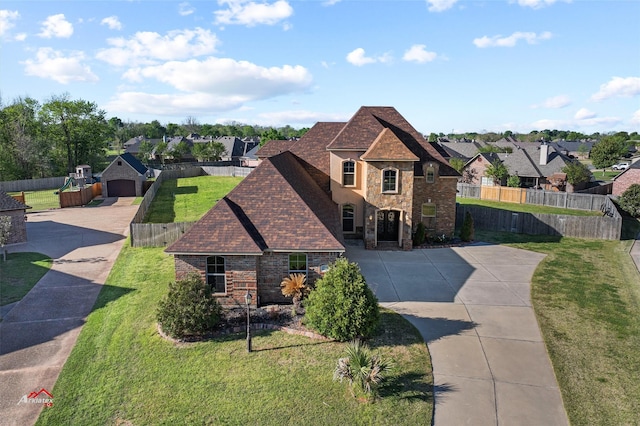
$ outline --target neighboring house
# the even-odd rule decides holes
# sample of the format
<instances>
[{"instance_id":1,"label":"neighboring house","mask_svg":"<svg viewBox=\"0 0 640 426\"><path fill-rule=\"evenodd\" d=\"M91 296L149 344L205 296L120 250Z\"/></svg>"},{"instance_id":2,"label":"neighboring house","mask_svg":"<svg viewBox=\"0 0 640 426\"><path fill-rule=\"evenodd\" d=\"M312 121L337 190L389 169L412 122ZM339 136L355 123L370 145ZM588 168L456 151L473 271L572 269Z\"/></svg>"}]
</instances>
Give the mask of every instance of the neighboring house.
<instances>
[{"instance_id":1,"label":"neighboring house","mask_svg":"<svg viewBox=\"0 0 640 426\"><path fill-rule=\"evenodd\" d=\"M0 216L9 216L11 219L11 228L9 241L6 243L9 244L22 243L27 241L26 222L26 209L32 208L17 200L0 189Z\"/></svg>"},{"instance_id":2,"label":"neighboring house","mask_svg":"<svg viewBox=\"0 0 640 426\"><path fill-rule=\"evenodd\" d=\"M528 188L532 187L553 190L564 191L566 186L566 176L561 171L572 159L560 153L547 144L529 144L527 145L515 145L512 153L479 153L468 162L463 169L463 181L466 183L486 185L494 185L493 180L485 175L486 168L496 160L501 162L507 167L509 174L519 176L521 181L521 187ZM526 146L521 149L517 146Z\"/></svg>"},{"instance_id":3,"label":"neighboring house","mask_svg":"<svg viewBox=\"0 0 640 426\"><path fill-rule=\"evenodd\" d=\"M221 142L225 147L226 153L222 157L222 161L240 161L242 157L246 156L246 154L260 144L252 139L243 139L233 136L224 136L215 139L215 142Z\"/></svg>"},{"instance_id":4,"label":"neighboring house","mask_svg":"<svg viewBox=\"0 0 640 426\"><path fill-rule=\"evenodd\" d=\"M452 158L459 158L465 161L472 159L479 152L480 148L484 146L484 144L479 142L471 141L463 141L459 142L438 142L438 145L442 147L445 151L447 155L444 157L448 160Z\"/></svg>"},{"instance_id":5,"label":"neighboring house","mask_svg":"<svg viewBox=\"0 0 640 426\"><path fill-rule=\"evenodd\" d=\"M550 142L550 145L557 151L569 157L585 159L589 157L595 141L572 141L558 140L556 141Z\"/></svg>"},{"instance_id":6,"label":"neighboring house","mask_svg":"<svg viewBox=\"0 0 640 426\"><path fill-rule=\"evenodd\" d=\"M614 178L613 181L612 195L619 196L623 193L633 184L640 184L640 160L633 163L625 170Z\"/></svg>"},{"instance_id":7,"label":"neighboring house","mask_svg":"<svg viewBox=\"0 0 640 426\"><path fill-rule=\"evenodd\" d=\"M261 146L257 145L256 146L244 155L245 156L240 157L241 167L256 167L260 162L259 158L257 157L257 153Z\"/></svg>"},{"instance_id":8,"label":"neighboring house","mask_svg":"<svg viewBox=\"0 0 640 426\"><path fill-rule=\"evenodd\" d=\"M101 173L102 193L102 197L125 197L140 196L144 195L144 183L146 179L147 168L139 160L129 153L125 153L116 157L105 170Z\"/></svg>"},{"instance_id":9,"label":"neighboring house","mask_svg":"<svg viewBox=\"0 0 640 426\"><path fill-rule=\"evenodd\" d=\"M247 291L257 293L253 300L259 305L285 302L280 290L280 281L291 273L303 273L314 283L325 267L345 251L345 238L363 238L366 248L389 247L412 248L412 235L420 221L433 233L452 235L454 230L456 186L459 175L433 147L393 107L361 107L348 123L317 123L298 141L270 141L257 152L262 163L178 240L165 250L174 256L176 278L181 279L191 272L199 273L224 305L242 305Z\"/></svg>"}]
</instances>

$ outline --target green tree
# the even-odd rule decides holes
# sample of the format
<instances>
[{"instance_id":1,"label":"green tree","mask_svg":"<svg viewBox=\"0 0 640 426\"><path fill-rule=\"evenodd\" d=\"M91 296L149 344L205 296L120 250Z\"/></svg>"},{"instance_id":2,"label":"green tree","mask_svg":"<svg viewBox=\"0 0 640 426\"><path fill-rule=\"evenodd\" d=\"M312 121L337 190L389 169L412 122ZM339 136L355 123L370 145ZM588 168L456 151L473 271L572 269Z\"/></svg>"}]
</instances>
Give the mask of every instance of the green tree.
<instances>
[{"instance_id":1,"label":"green tree","mask_svg":"<svg viewBox=\"0 0 640 426\"><path fill-rule=\"evenodd\" d=\"M507 178L509 174L508 168L499 160L494 160L490 165L486 167L485 171L485 175L493 179L494 183L501 185Z\"/></svg>"},{"instance_id":2,"label":"green tree","mask_svg":"<svg viewBox=\"0 0 640 426\"><path fill-rule=\"evenodd\" d=\"M271 140L284 140L286 139L284 135L282 135L279 131L274 128L269 128L269 129L263 132L261 136L260 145L261 146L262 146L267 142Z\"/></svg>"},{"instance_id":3,"label":"green tree","mask_svg":"<svg viewBox=\"0 0 640 426\"><path fill-rule=\"evenodd\" d=\"M55 158L66 173L71 173L75 170L75 166L81 164L88 164L94 167L104 159L108 145L109 125L105 118L105 112L98 109L97 104L82 100L70 100L68 93L60 96L54 96L44 104L39 114L44 130L45 136L52 145L54 149L53 153Z\"/></svg>"},{"instance_id":4,"label":"green tree","mask_svg":"<svg viewBox=\"0 0 640 426\"><path fill-rule=\"evenodd\" d=\"M207 143L194 143L191 152L194 157L199 161L207 161L211 156L211 142Z\"/></svg>"},{"instance_id":5,"label":"green tree","mask_svg":"<svg viewBox=\"0 0 640 426\"><path fill-rule=\"evenodd\" d=\"M154 148L154 152L156 156L160 157L161 163L165 165L165 160L167 155L169 154L168 149L168 144L165 140L161 140L156 144Z\"/></svg>"},{"instance_id":6,"label":"green tree","mask_svg":"<svg viewBox=\"0 0 640 426\"><path fill-rule=\"evenodd\" d=\"M321 334L337 340L344 341L362 337L366 338L372 335L378 325L380 313L377 300L361 273L357 264L351 263L346 258L338 258L329 268L323 277L317 281L315 287L310 293L307 299L305 319L306 323Z\"/></svg>"},{"instance_id":7,"label":"green tree","mask_svg":"<svg viewBox=\"0 0 640 426\"><path fill-rule=\"evenodd\" d=\"M567 175L567 182L574 186L580 184L589 182L592 178L592 174L588 167L584 164L578 161L572 161L562 168L562 172Z\"/></svg>"},{"instance_id":8,"label":"green tree","mask_svg":"<svg viewBox=\"0 0 640 426\"><path fill-rule=\"evenodd\" d=\"M519 188L521 184L521 181L519 176L515 175L510 175L507 180L507 186L510 187L515 188Z\"/></svg>"},{"instance_id":9,"label":"green tree","mask_svg":"<svg viewBox=\"0 0 640 426\"><path fill-rule=\"evenodd\" d=\"M149 140L145 139L140 143L139 147L138 156L140 160L146 164L150 161L149 160L154 148L153 144Z\"/></svg>"},{"instance_id":10,"label":"green tree","mask_svg":"<svg viewBox=\"0 0 640 426\"><path fill-rule=\"evenodd\" d=\"M449 160L450 165L457 171L461 174L462 174L465 164L464 160L457 158L454 157Z\"/></svg>"},{"instance_id":11,"label":"green tree","mask_svg":"<svg viewBox=\"0 0 640 426\"><path fill-rule=\"evenodd\" d=\"M640 184L632 184L626 189L620 197L618 202L621 208L632 216L635 217L640 217Z\"/></svg>"},{"instance_id":12,"label":"green tree","mask_svg":"<svg viewBox=\"0 0 640 426\"><path fill-rule=\"evenodd\" d=\"M429 143L433 143L437 142L438 138L438 136L437 134L432 132L432 133L429 134L428 141Z\"/></svg>"},{"instance_id":13,"label":"green tree","mask_svg":"<svg viewBox=\"0 0 640 426\"><path fill-rule=\"evenodd\" d=\"M170 151L170 156L172 156L175 161L179 161L190 152L190 148L186 141L182 140L173 147Z\"/></svg>"},{"instance_id":14,"label":"green tree","mask_svg":"<svg viewBox=\"0 0 640 426\"><path fill-rule=\"evenodd\" d=\"M153 119L153 121L144 125L144 136L151 139L159 139L166 135L167 132L165 127L163 127L159 121Z\"/></svg>"},{"instance_id":15,"label":"green tree","mask_svg":"<svg viewBox=\"0 0 640 426\"><path fill-rule=\"evenodd\" d=\"M467 242L473 241L474 237L474 222L471 213L467 211L462 225L460 233L460 237L462 241Z\"/></svg>"},{"instance_id":16,"label":"green tree","mask_svg":"<svg viewBox=\"0 0 640 426\"><path fill-rule=\"evenodd\" d=\"M590 157L592 160L594 167L599 169L602 168L604 173L604 169L611 166L617 162L619 158L627 152L626 139L621 135L611 135L605 136L596 144L592 148Z\"/></svg>"},{"instance_id":17,"label":"green tree","mask_svg":"<svg viewBox=\"0 0 640 426\"><path fill-rule=\"evenodd\" d=\"M2 251L3 257L3 261L7 262L6 261L6 254L5 245L9 242L11 235L12 224L12 220L10 216L3 215L5 216L0 216L0 248Z\"/></svg>"}]
</instances>

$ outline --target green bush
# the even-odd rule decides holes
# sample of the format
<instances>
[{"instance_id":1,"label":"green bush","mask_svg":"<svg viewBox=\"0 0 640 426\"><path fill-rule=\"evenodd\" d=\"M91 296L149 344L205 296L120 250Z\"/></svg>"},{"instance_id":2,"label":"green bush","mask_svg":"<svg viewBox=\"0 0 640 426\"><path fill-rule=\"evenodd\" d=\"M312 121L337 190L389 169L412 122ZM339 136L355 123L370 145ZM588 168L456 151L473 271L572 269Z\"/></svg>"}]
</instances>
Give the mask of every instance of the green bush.
<instances>
[{"instance_id":1,"label":"green bush","mask_svg":"<svg viewBox=\"0 0 640 426\"><path fill-rule=\"evenodd\" d=\"M473 241L474 237L474 224L473 219L471 213L467 211L464 219L460 234L461 241L468 242Z\"/></svg>"},{"instance_id":2,"label":"green bush","mask_svg":"<svg viewBox=\"0 0 640 426\"><path fill-rule=\"evenodd\" d=\"M634 217L640 217L640 184L632 184L625 190L618 200L620 207Z\"/></svg>"},{"instance_id":3,"label":"green bush","mask_svg":"<svg viewBox=\"0 0 640 426\"><path fill-rule=\"evenodd\" d=\"M413 244L414 246L418 246L423 245L426 239L426 230L425 226L423 222L419 222L417 226L416 231L414 237Z\"/></svg>"},{"instance_id":4,"label":"green bush","mask_svg":"<svg viewBox=\"0 0 640 426\"><path fill-rule=\"evenodd\" d=\"M173 337L180 338L193 335L200 335L212 331L221 319L221 308L211 291L199 275L194 273L184 279L169 284L168 294L159 302L157 313L157 320L161 324L163 331Z\"/></svg>"},{"instance_id":5,"label":"green bush","mask_svg":"<svg viewBox=\"0 0 640 426\"><path fill-rule=\"evenodd\" d=\"M324 277L318 280L315 287L310 293L307 299L306 306L305 323L311 328L323 335L341 341L370 337L378 325L380 315L377 299L371 290L367 285L358 265L350 262L344 258L339 258L329 268Z\"/></svg>"}]
</instances>

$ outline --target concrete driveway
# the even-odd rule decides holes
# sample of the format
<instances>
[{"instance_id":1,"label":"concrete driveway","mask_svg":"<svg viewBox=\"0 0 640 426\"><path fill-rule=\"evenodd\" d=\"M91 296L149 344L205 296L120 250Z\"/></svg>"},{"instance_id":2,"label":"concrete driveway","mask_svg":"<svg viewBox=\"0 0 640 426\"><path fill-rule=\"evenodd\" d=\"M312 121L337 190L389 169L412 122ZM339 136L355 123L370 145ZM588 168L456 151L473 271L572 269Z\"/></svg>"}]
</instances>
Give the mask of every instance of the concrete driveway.
<instances>
[{"instance_id":1,"label":"concrete driveway","mask_svg":"<svg viewBox=\"0 0 640 426\"><path fill-rule=\"evenodd\" d=\"M476 244L463 247L404 251L365 251L360 245L347 248L347 258L358 263L367 281L382 305L390 308L406 317L422 334L431 354L434 372L435 400L434 425L567 425L568 421L556 379L531 305L530 284L533 272L545 255L497 245Z\"/></svg>"},{"instance_id":2,"label":"concrete driveway","mask_svg":"<svg viewBox=\"0 0 640 426\"><path fill-rule=\"evenodd\" d=\"M42 403L19 403L24 396L42 389L51 392L60 372L76 341L86 317L90 312L128 233L129 224L138 207L133 205L133 198L108 198L102 205L95 207L61 209L29 214L27 225L28 242L10 247L9 252L26 251L46 254L54 260L52 267L25 297L10 309L2 309L3 320L0 324L0 425L33 425L43 407ZM56 395L53 393L53 407L48 409L55 409ZM49 398L43 391L37 398Z\"/></svg>"}]
</instances>

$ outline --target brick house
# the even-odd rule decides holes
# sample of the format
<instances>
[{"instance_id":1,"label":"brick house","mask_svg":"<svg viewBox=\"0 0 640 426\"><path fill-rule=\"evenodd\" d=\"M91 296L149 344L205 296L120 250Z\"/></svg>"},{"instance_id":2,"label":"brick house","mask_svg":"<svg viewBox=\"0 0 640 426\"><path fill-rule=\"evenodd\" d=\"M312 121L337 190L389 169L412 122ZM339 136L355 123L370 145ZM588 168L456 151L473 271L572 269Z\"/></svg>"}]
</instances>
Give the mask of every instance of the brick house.
<instances>
[{"instance_id":1,"label":"brick house","mask_svg":"<svg viewBox=\"0 0 640 426\"><path fill-rule=\"evenodd\" d=\"M135 157L130 153L124 153L117 156L101 174L102 192L102 197L132 197L144 195L144 183L146 179L147 168Z\"/></svg>"},{"instance_id":2,"label":"brick house","mask_svg":"<svg viewBox=\"0 0 640 426\"><path fill-rule=\"evenodd\" d=\"M616 196L620 196L625 191L633 184L640 184L640 161L635 161L637 162L631 164L628 168L618 175L613 179L613 184L612 195Z\"/></svg>"},{"instance_id":3,"label":"brick house","mask_svg":"<svg viewBox=\"0 0 640 426\"><path fill-rule=\"evenodd\" d=\"M280 291L280 281L291 273L303 272L311 283L320 277L323 268L345 252L344 239L363 239L367 248L399 247L405 250L412 250L412 235L419 222L423 222L430 233L452 235L454 231L456 185L459 175L429 143L393 107L361 107L347 123L322 122L315 125L298 141L269 141L256 155L262 160L258 167L178 240L165 250L174 256L177 280L197 271L220 297L221 303L231 306L243 303L247 290L258 296L253 298L255 304L281 303L285 300Z\"/></svg>"},{"instance_id":4,"label":"brick house","mask_svg":"<svg viewBox=\"0 0 640 426\"><path fill-rule=\"evenodd\" d=\"M6 243L9 244L22 243L27 241L26 221L25 210L32 207L27 206L5 192L0 190L0 216L7 216L11 218L11 228L9 241Z\"/></svg>"}]
</instances>

